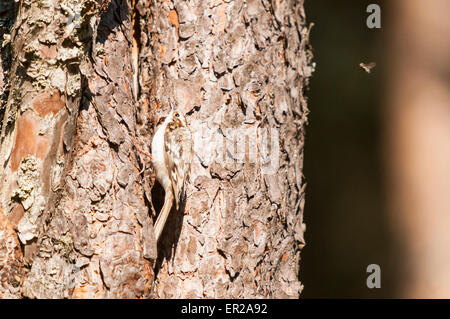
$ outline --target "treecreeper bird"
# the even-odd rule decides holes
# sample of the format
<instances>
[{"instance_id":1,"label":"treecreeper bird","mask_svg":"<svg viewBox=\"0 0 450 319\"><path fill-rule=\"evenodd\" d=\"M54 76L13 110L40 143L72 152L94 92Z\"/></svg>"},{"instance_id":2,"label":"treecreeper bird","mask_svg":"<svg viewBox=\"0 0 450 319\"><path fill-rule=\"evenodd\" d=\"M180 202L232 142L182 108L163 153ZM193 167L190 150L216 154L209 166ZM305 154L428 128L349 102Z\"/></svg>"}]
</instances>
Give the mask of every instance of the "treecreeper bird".
<instances>
[{"instance_id":1,"label":"treecreeper bird","mask_svg":"<svg viewBox=\"0 0 450 319\"><path fill-rule=\"evenodd\" d=\"M193 155L193 147L192 136L187 124L185 116L175 108L171 102L170 103L172 109L169 114L157 128L152 143L152 161L156 176L156 178L163 188L165 192L164 204L156 220L154 228L156 241L158 241L163 230L174 201L175 200L177 212L185 194L185 184L189 177L190 166Z\"/></svg>"}]
</instances>

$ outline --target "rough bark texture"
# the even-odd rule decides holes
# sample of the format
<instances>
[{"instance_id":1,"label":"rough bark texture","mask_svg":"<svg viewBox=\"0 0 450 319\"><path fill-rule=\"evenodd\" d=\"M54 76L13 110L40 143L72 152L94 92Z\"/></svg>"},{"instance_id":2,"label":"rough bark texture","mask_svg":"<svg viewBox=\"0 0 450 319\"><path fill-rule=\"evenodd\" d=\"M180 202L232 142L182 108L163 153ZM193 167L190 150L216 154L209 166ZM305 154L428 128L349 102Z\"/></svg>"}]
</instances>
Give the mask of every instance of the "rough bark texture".
<instances>
[{"instance_id":1,"label":"rough bark texture","mask_svg":"<svg viewBox=\"0 0 450 319\"><path fill-rule=\"evenodd\" d=\"M55 207L66 165L69 161L81 91L81 77L80 66L83 62L83 56L89 47L83 42L89 39L89 20L98 10L95 1L22 1L15 5L9 4L7 13L12 19L16 13L14 25L6 41L11 43L6 48L10 57L9 73L7 78L8 94L3 96L2 107L4 114L1 130L0 156L2 163L0 170L2 181L0 189L1 204L3 212L9 223L4 223L15 230L15 238L5 238L5 243L17 242L17 236L21 243L20 260L18 257L18 274L12 276L19 282L21 287L15 296L58 297L67 296L65 286L71 263L67 256L71 247L67 237L60 236L53 238L47 236L47 223L55 212ZM68 18L75 10L79 12L79 28L75 28L73 23L68 23ZM43 264L34 262L36 256L50 256ZM0 294L8 295L11 290L3 286ZM56 249L62 254L51 254ZM9 236L11 232L7 231L4 236ZM44 241L48 245L41 245Z\"/></svg>"},{"instance_id":2,"label":"rough bark texture","mask_svg":"<svg viewBox=\"0 0 450 319\"><path fill-rule=\"evenodd\" d=\"M155 289L157 296L163 298L208 297L213 298L298 297L302 287L298 279L299 257L304 228L302 221L304 185L302 179L303 145L303 129L306 119L307 109L303 94L306 78L310 76L309 56L305 53L308 35L302 1L152 1L144 27L147 44L142 60L142 78L150 83L150 95L161 98L163 105L167 105L167 97L173 97L181 109L186 112L194 135L195 160L193 164L184 215L171 214L161 242ZM257 135L266 133L278 133L277 139L268 153L270 164L279 161L278 169L265 174L263 157L267 140ZM163 114L168 111L166 106L156 112ZM251 157L257 152L257 160Z\"/></svg>"},{"instance_id":3,"label":"rough bark texture","mask_svg":"<svg viewBox=\"0 0 450 319\"><path fill-rule=\"evenodd\" d=\"M15 6L8 2L6 15L14 24L13 29L2 19L0 33L10 32L10 47L3 46L0 79L3 118L0 151L1 200L0 223L0 297L74 298L209 297L298 297L302 288L298 276L300 251L303 244L304 183L302 177L304 134L307 110L303 91L311 74L308 35L302 1L133 1L23 0ZM152 169L148 153L156 118L167 114L169 96L186 113L194 138L195 155L185 203L180 212L172 211L157 250L153 234L153 220L162 205L162 194L153 186ZM136 52L139 56L140 71L136 88ZM5 10L1 5L0 18Z\"/></svg>"}]
</instances>

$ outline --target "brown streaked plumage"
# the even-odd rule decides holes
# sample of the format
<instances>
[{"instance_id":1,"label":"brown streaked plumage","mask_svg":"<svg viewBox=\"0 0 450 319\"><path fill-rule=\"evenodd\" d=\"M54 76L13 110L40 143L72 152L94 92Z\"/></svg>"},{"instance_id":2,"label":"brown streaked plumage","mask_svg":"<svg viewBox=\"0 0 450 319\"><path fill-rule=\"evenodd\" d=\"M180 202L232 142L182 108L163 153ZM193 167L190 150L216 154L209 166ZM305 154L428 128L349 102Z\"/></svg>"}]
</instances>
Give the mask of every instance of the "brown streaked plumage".
<instances>
[{"instance_id":1,"label":"brown streaked plumage","mask_svg":"<svg viewBox=\"0 0 450 319\"><path fill-rule=\"evenodd\" d=\"M163 207L155 223L155 239L159 239L171 209L174 200L178 211L180 201L183 199L185 191L185 183L189 176L189 172L193 154L192 145L192 138L185 117L178 111L172 110L157 129L152 142L152 160L158 182L161 184L165 191L165 198Z\"/></svg>"}]
</instances>

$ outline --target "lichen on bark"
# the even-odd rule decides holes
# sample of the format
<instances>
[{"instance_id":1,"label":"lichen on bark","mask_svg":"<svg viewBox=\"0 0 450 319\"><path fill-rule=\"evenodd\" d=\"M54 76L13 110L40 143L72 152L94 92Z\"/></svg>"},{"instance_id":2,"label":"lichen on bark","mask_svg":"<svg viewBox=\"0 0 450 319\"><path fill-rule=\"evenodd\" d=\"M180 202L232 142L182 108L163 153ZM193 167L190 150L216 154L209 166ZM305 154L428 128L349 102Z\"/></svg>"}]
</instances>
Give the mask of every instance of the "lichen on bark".
<instances>
[{"instance_id":1,"label":"lichen on bark","mask_svg":"<svg viewBox=\"0 0 450 319\"><path fill-rule=\"evenodd\" d=\"M12 63L8 79L9 87L0 139L0 175L3 180L0 190L1 206L0 231L7 229L10 246L0 246L0 254L4 252L7 261L16 260L18 270L3 268L8 284L0 288L0 294L38 298L297 298L302 288L298 277L300 250L304 243L303 209L305 184L302 178L304 131L308 111L303 91L312 72L303 1L272 1L264 0L210 1L200 0L140 1L22 0L11 35ZM180 212L172 211L158 248L153 233L153 221L163 198L154 183L149 147L157 120L168 112L169 96L187 116L194 139L195 156L187 189L187 198Z\"/></svg>"}]
</instances>

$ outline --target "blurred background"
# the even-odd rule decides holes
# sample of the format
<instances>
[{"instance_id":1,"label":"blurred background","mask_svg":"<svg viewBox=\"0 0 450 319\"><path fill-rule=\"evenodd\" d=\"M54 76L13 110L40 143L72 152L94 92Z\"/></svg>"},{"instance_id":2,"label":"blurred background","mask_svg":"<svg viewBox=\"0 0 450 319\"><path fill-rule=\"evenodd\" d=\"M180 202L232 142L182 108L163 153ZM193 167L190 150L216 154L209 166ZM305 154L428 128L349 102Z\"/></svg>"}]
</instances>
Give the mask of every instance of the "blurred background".
<instances>
[{"instance_id":1,"label":"blurred background","mask_svg":"<svg viewBox=\"0 0 450 319\"><path fill-rule=\"evenodd\" d=\"M316 67L307 94L310 111L305 152L304 173L308 184L304 219L307 226L306 239L307 244L302 253L300 278L304 285L302 298L450 298L450 21L447 16L450 11L450 0L397 0L375 1L353 0L338 1L324 0L305 0L305 8L308 21L314 23L310 36ZM381 29L368 29L366 7L373 2L381 7ZM381 288L369 289L366 284L368 264L378 264L381 268ZM376 67L367 74L358 64L376 61Z\"/></svg>"}]
</instances>

